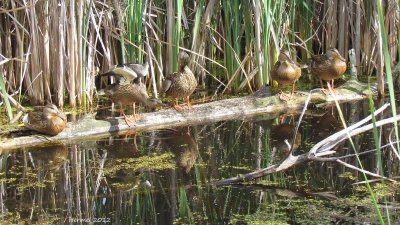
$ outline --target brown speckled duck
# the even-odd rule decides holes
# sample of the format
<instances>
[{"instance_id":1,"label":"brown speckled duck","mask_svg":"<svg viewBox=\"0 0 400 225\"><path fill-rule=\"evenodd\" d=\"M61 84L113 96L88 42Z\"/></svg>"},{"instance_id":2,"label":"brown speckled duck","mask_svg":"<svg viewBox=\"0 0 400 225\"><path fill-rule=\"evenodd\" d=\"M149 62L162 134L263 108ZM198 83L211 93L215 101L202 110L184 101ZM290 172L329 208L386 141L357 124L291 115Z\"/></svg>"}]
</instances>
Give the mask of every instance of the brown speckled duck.
<instances>
[{"instance_id":1,"label":"brown speckled duck","mask_svg":"<svg viewBox=\"0 0 400 225\"><path fill-rule=\"evenodd\" d=\"M175 104L175 98L186 98L187 102L186 104L188 109L192 109L192 107L189 100L189 96L193 93L197 86L197 81L193 73L187 65L189 61L189 57L187 53L183 51L180 51L178 57L179 71L169 75L164 80L162 89L166 96L172 97L172 105L176 110L181 111L182 107Z\"/></svg>"},{"instance_id":2,"label":"brown speckled duck","mask_svg":"<svg viewBox=\"0 0 400 225\"><path fill-rule=\"evenodd\" d=\"M137 79L127 84L123 84L115 83L108 86L104 89L105 95L109 97L114 103L118 103L120 106L120 112L128 126L131 126L140 117L136 113L136 103L142 103L147 106L152 108L162 104L160 100L156 99L149 98L145 85ZM131 117L127 117L124 112L124 107L127 105L132 105L133 110L133 114Z\"/></svg>"},{"instance_id":3,"label":"brown speckled duck","mask_svg":"<svg viewBox=\"0 0 400 225\"><path fill-rule=\"evenodd\" d=\"M324 93L328 95L330 91L324 89L322 80L328 81L332 81L331 86L335 93L334 84L334 80L342 75L346 70L347 66L346 61L340 54L336 48L332 48L327 50L326 54L316 55L311 58L310 63L311 73L319 78L321 87Z\"/></svg>"},{"instance_id":4,"label":"brown speckled duck","mask_svg":"<svg viewBox=\"0 0 400 225\"><path fill-rule=\"evenodd\" d=\"M23 121L26 127L32 130L42 133L54 136L61 132L65 128L67 124L67 118L65 114L61 111L53 104L48 104L44 106L35 106L33 110L23 117Z\"/></svg>"},{"instance_id":5,"label":"brown speckled duck","mask_svg":"<svg viewBox=\"0 0 400 225\"><path fill-rule=\"evenodd\" d=\"M120 113L123 117L128 126L132 126L133 124L139 117L136 113L136 103L142 103L147 106L152 108L157 106L162 105L161 101L157 99L153 99L149 98L146 88L146 86L142 83L140 79L148 74L149 65L147 61L143 64L128 63L121 65L115 66L108 71L99 76L112 76L116 78L117 82L107 86L105 89L97 91L99 96L103 93L110 98L114 103L118 103L120 106ZM129 117L124 114L124 109L126 105L132 105L133 111L133 115Z\"/></svg>"},{"instance_id":6,"label":"brown speckled duck","mask_svg":"<svg viewBox=\"0 0 400 225\"><path fill-rule=\"evenodd\" d=\"M278 82L278 87L280 91L280 99L286 101L293 98L294 95L295 83L299 78L301 75L301 70L299 66L298 66L290 59L288 51L282 51L279 56L278 60L275 64L271 72L271 75L272 79ZM292 90L290 95L288 95L282 91L281 87L287 85L292 85Z\"/></svg>"}]
</instances>

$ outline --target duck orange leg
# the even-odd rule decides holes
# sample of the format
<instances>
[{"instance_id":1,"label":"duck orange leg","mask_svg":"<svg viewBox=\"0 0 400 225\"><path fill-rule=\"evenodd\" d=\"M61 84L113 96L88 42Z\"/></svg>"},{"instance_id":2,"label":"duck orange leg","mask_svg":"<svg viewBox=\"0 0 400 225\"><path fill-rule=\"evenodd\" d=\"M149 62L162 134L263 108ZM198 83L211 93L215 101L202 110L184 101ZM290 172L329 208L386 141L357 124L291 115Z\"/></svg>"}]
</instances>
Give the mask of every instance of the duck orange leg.
<instances>
[{"instance_id":1,"label":"duck orange leg","mask_svg":"<svg viewBox=\"0 0 400 225\"><path fill-rule=\"evenodd\" d=\"M334 94L337 94L337 92L335 88L334 87L334 80L331 80L331 84L332 82L331 87Z\"/></svg>"},{"instance_id":2,"label":"duck orange leg","mask_svg":"<svg viewBox=\"0 0 400 225\"><path fill-rule=\"evenodd\" d=\"M329 95L329 90L328 90L324 88L322 79L320 79L320 83L322 91L327 95Z\"/></svg>"},{"instance_id":3,"label":"duck orange leg","mask_svg":"<svg viewBox=\"0 0 400 225\"><path fill-rule=\"evenodd\" d=\"M172 101L172 105L177 111L181 111L184 109L182 107L176 104L176 99L173 99Z\"/></svg>"},{"instance_id":4,"label":"duck orange leg","mask_svg":"<svg viewBox=\"0 0 400 225\"><path fill-rule=\"evenodd\" d=\"M139 120L139 116L136 113L136 108L135 101L132 105L133 110L133 114L129 117L128 118L125 114L124 118L126 123L130 128L137 120L138 118Z\"/></svg>"},{"instance_id":5,"label":"duck orange leg","mask_svg":"<svg viewBox=\"0 0 400 225\"><path fill-rule=\"evenodd\" d=\"M293 83L292 86L291 95L290 93L289 99L292 99L295 95L295 83Z\"/></svg>"},{"instance_id":6,"label":"duck orange leg","mask_svg":"<svg viewBox=\"0 0 400 225\"><path fill-rule=\"evenodd\" d=\"M289 95L282 91L281 84L278 83L278 88L280 92L279 98L283 101L288 101L290 96L291 95Z\"/></svg>"},{"instance_id":7,"label":"duck orange leg","mask_svg":"<svg viewBox=\"0 0 400 225\"><path fill-rule=\"evenodd\" d=\"M186 104L188 109L193 109L192 105L190 103L189 96L186 97L187 103Z\"/></svg>"},{"instance_id":8,"label":"duck orange leg","mask_svg":"<svg viewBox=\"0 0 400 225\"><path fill-rule=\"evenodd\" d=\"M123 110L122 108L120 111L121 117L122 115L125 121L128 126L131 126L130 121L128 117L128 115L127 117Z\"/></svg>"}]
</instances>

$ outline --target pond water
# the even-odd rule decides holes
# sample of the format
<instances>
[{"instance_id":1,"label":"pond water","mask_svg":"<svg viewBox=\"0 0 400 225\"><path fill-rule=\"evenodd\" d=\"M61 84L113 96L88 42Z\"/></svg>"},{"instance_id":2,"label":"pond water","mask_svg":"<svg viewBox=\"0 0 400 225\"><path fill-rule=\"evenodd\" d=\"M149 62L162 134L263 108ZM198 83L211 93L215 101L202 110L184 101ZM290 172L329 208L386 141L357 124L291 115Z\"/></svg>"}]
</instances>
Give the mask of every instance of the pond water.
<instances>
[{"instance_id":1,"label":"pond water","mask_svg":"<svg viewBox=\"0 0 400 225\"><path fill-rule=\"evenodd\" d=\"M226 121L210 124L133 133L74 144L25 149L1 153L1 183L0 188L1 224L14 223L61 224L65 223L154 224L337 224L379 223L365 184L354 184L363 180L362 174L333 162L311 162L240 185L212 186L211 182L247 173L283 161L289 150L284 140L294 145L293 155L305 153L315 144L342 127L335 107L328 107L324 110L314 111L306 114L295 139L293 138L298 115L288 115L272 120L263 120L262 116L250 118L240 121ZM399 187L374 183L372 187L380 207L384 206L385 199L392 224L400 224ZM350 124L363 118L369 113L367 101L341 105L345 120ZM391 177L399 176L399 161L388 147L382 150L384 174ZM373 135L369 132L356 136L353 141L358 152L362 152L374 148ZM365 170L375 172L379 169L375 153L359 156ZM340 152L334 156L352 154L353 150L349 142L344 142L335 149ZM390 129L381 129L381 139L387 141ZM352 165L359 165L355 157L342 159ZM384 217L387 213L381 207Z\"/></svg>"}]
</instances>

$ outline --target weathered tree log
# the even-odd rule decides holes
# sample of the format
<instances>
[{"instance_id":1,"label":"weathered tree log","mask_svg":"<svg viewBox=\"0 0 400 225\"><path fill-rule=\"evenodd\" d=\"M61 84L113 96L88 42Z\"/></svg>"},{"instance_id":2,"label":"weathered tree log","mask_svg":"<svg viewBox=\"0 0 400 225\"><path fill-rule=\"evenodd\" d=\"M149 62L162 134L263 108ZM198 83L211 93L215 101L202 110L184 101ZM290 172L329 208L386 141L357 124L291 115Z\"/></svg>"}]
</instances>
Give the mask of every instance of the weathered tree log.
<instances>
[{"instance_id":1,"label":"weathered tree log","mask_svg":"<svg viewBox=\"0 0 400 225\"><path fill-rule=\"evenodd\" d=\"M0 139L0 150L10 149L47 144L63 142L68 143L95 138L104 137L132 130L138 131L171 127L177 126L203 124L224 120L237 119L241 119L262 114L265 119L271 118L275 118L283 113L300 111L303 107L309 93L307 92L297 92L297 96L293 99L287 102L281 101L277 95L269 96L259 92L244 97L228 99L195 105L193 110L186 110L179 112L171 108L149 113L144 113L140 114L141 118L133 127L128 127L122 119L96 120L92 118L83 119L75 123L69 123L67 128L58 135L51 137L47 137L36 135L13 137L15 138L4 138ZM349 81L337 89L336 99L341 102L365 98L368 90L367 85L354 81ZM311 103L316 104L321 103L334 102L333 96L327 96L320 91L314 92L311 97Z\"/></svg>"}]
</instances>

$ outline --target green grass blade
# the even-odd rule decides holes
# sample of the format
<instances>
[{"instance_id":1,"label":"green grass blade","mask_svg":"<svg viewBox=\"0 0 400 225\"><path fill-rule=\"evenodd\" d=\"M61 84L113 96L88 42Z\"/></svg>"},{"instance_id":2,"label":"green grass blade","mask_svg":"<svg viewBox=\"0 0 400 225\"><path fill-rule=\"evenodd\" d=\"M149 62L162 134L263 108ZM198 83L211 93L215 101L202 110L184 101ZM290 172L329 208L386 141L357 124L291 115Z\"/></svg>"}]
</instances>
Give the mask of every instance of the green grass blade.
<instances>
[{"instance_id":1,"label":"green grass blade","mask_svg":"<svg viewBox=\"0 0 400 225\"><path fill-rule=\"evenodd\" d=\"M362 172L363 177L366 182L365 183L376 211L376 212L381 224L385 224L382 217L379 207L372 189L368 181L368 178L365 172ZM335 105L336 105L341 122L345 130L347 128L346 121L345 121L343 113L340 107L339 103L334 94L329 82L328 83L327 82L328 86L330 92L332 96L334 96ZM361 169L364 170L361 160L357 151L354 143L353 140L348 132L347 131L348 140L350 143L354 152L357 161Z\"/></svg>"},{"instance_id":2,"label":"green grass blade","mask_svg":"<svg viewBox=\"0 0 400 225\"><path fill-rule=\"evenodd\" d=\"M3 97L3 98L7 112L7 117L8 115L9 120L12 120L13 116L12 109L8 98L8 94L6 90L5 85L1 71L0 70L0 75L1 77L0 82L0 86Z\"/></svg>"}]
</instances>

